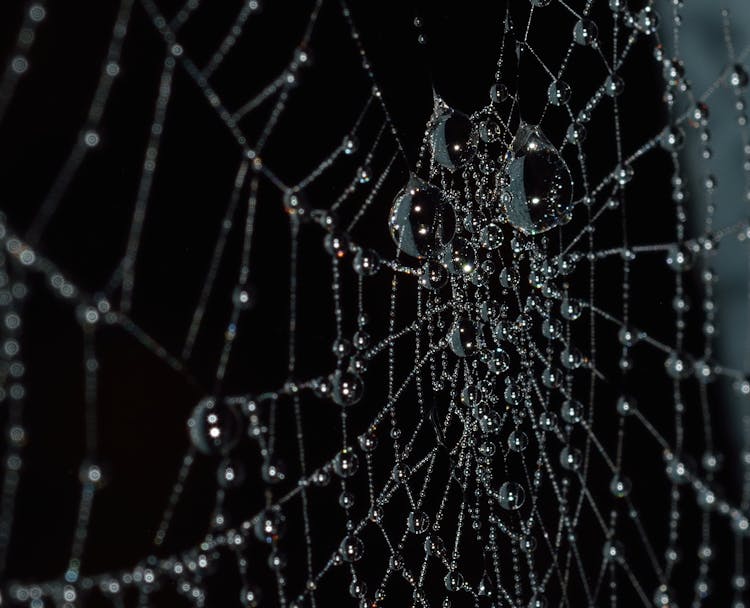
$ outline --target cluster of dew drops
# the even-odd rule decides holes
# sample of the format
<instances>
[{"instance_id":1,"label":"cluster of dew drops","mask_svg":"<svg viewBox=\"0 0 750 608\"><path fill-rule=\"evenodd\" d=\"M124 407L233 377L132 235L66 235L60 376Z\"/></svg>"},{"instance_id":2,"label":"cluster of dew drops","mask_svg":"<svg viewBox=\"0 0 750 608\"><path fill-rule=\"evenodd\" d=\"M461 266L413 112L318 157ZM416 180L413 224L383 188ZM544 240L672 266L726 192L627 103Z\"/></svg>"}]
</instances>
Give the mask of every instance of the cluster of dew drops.
<instances>
[{"instance_id":1,"label":"cluster of dew drops","mask_svg":"<svg viewBox=\"0 0 750 608\"><path fill-rule=\"evenodd\" d=\"M463 479L506 511L519 511L527 501L527 492L536 493L541 485L541 467L535 469L530 488L519 479L495 479L504 468L493 460L505 457L505 448L518 454L530 447L530 433L544 446L540 433L551 432L561 440L558 462L563 469L576 472L583 464L582 452L572 444L569 429L584 418L586 407L572 396L570 378L578 369L598 374L588 356L571 343L569 324L581 318L586 304L568 294L567 278L586 257L583 253L550 254L546 232L570 222L575 204L572 174L560 151L551 143L541 126L519 121L513 133L499 117L504 103L507 110L517 100L500 81L491 87L489 104L469 117L437 97L425 134L429 164L424 176L413 173L393 201L387 223L400 262L409 265L426 295L420 321L425 320L433 357L430 371L434 392L446 391L460 373L456 406L475 455L474 480ZM243 483L243 464L227 455L240 438L244 415L249 421L249 433L260 440L265 432L260 413L263 398L247 401L241 413L207 397L196 406L188 422L191 440L199 452L225 455L217 475L223 488ZM308 383L317 396L347 408L360 402L364 396L368 349L374 342L365 329L367 317L361 314L352 340L337 339L333 348L340 362L349 359L332 374ZM363 278L377 274L386 264L379 253L352 243L347 233L338 229L333 215L309 208L301 192L289 191L284 201L287 212L301 219L312 219L326 228L325 249L339 260L350 256L354 271ZM313 472L311 482L327 486L333 474L345 479L356 474L360 463L355 449L344 447L329 464ZM254 520L253 531L259 541L274 545L285 529L285 516L279 507L270 507ZM431 531L430 518L424 511L412 511L407 519L410 532L425 535L427 554L444 553L442 539ZM350 530L339 546L338 557L342 562L358 562L364 554L363 542ZM284 462L264 450L263 481L274 484L286 478ZM574 25L573 38L579 45L595 44L597 33L595 22L583 18ZM570 97L570 86L558 79L548 86L548 100L555 105L564 105ZM618 474L611 480L610 491L620 498L630 493L630 480ZM637 27L654 31L658 16L649 8L636 15ZM466 584L460 571L451 568L444 578L447 590L459 590ZM368 453L379 443L374 427L358 437L359 447ZM623 81L614 73L607 78L603 92L613 97L622 93ZM678 270L686 267L689 250L670 251L667 262ZM575 145L586 133L580 121L571 124L565 139ZM632 168L623 165L615 171L615 179L622 186L632 178ZM619 340L629 346L638 339L637 332L622 328ZM521 546L533 547L530 522L520 532ZM491 595L492 581L484 573L478 594ZM363 599L367 589L362 581L352 582L352 594ZM258 591L250 587L242 591L245 605L252 605ZM633 407L625 396L618 403L619 414L627 415ZM350 138L345 146L347 155L355 152L357 142ZM433 421L438 443L444 441L439 421ZM665 141L671 147L680 133L669 131ZM359 181L370 181L370 170L359 169ZM534 407L535 402L551 403L554 394L558 407ZM535 6L545 6L550 0L531 0ZM374 507L370 518L377 521L379 508ZM290 393L304 387L299 385L287 387Z\"/></svg>"}]
</instances>

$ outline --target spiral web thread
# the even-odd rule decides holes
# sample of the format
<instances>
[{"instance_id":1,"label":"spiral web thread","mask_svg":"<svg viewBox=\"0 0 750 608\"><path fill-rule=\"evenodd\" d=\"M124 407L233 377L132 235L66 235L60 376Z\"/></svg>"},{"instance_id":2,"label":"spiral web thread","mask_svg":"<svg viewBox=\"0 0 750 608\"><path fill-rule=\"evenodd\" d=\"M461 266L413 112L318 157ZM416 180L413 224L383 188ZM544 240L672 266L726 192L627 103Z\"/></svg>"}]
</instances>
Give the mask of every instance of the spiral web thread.
<instances>
[{"instance_id":1,"label":"spiral web thread","mask_svg":"<svg viewBox=\"0 0 750 608\"><path fill-rule=\"evenodd\" d=\"M678 552L698 552L697 570L690 576L690 602L709 606L712 551L719 547L731 554L734 605L745 606L744 549L750 532L750 413L747 410L747 361L731 366L715 360L713 323L718 309L712 291L720 277L711 272L711 258L723 241L750 239L747 220L720 227L713 222L721 191L709 177L689 200L681 153L667 141L673 171L674 238L656 243L640 243L636 226L629 225L629 181L637 180L639 168L670 138L681 137L678 130L704 134L710 121L706 105L717 91L729 89L734 100L744 159L750 157L746 115L744 114L744 78L740 68L750 49L733 49L729 16L722 13L729 70L699 95L690 88L679 54L680 4L672 6L671 63L655 53L664 76L665 127L632 151L622 149L622 117L616 96L606 94L637 44L662 49L652 11L630 11L613 3L611 27L597 22L600 39L610 36L611 57L605 55L604 43L593 47L575 45L554 51L565 58L553 66L526 40L548 6L528 7L528 21L507 19L502 43L531 58L554 80L566 78L576 88L575 56L581 52L595 54L603 68L600 86L577 108L546 103L539 122L543 127L548 111L563 110L575 124L607 103L616 160L609 173L589 183L587 152L582 142L564 143L561 149L575 149L571 168L579 195L571 224L535 241L517 235L502 245L507 267L529 279L531 293L516 283L503 294L527 314L512 332L522 349L517 390L523 396L512 410L501 389L487 388L490 407L499 412L497 419L473 415L467 388L482 390L480 366L455 356L449 346L452 315L470 306L475 288L463 277L451 277L450 297L418 288L419 263L393 249L374 253L358 242L356 230L365 219L385 223L394 192L384 187L393 170L419 171L434 182L449 187L446 174L431 162L427 138L419 165L430 165L428 177L419 167L410 167L348 6L331 1L359 53L362 72L372 82L359 119L303 180L287 185L261 160L302 79L324 0L317 0L293 60L254 96L234 109L227 106L211 79L256 18L257 2L243 3L228 34L203 67L180 45L180 31L200 14L201 2L190 0L169 19L154 0L140 2L166 49L126 247L109 283L92 296L69 279L64 271L43 255L45 230L54 222L70 183L104 141L99 135L128 34L135 0L121 0L101 73L80 133L25 235L2 224L3 390L6 446L0 508L0 556L5 564L27 443L34 440L25 427L22 339L27 277L43 276L49 294L76 309L84 341L86 456L67 571L59 579L29 582L4 581L3 598L31 606L84 604L93 588L115 606L126 605L125 589L135 589L143 606L157 587L173 587L194 605L205 605L206 579L218 549L228 550L245 585L236 598L254 606L261 592L264 604L312 606L337 569L345 569L346 589L340 591L351 603L386 603L405 592L406 603L438 604L451 593L500 606L617 604L618 597L633 594L637 605L675 605L686 584L672 575ZM266 466L263 483L266 508L228 526L222 508L232 495L218 487L213 517L201 543L168 556L161 549L196 461L204 457L193 444L188 448L153 541L153 556L122 570L83 575L91 513L103 475L97 463L97 412L108 406L96 398L100 327L118 325L152 355L189 378L190 360L210 299L232 300L213 385L205 391L221 407L232 407L267 464L273 460L277 435L296 436L299 476L286 492L273 485L282 475ZM181 352L171 352L140 326L132 302L139 280L135 267L149 208L160 203L150 195L160 159L171 152L160 145L172 99L174 74L182 69L196 86L233 139L239 164L227 210ZM365 397L355 405L340 408L340 429L332 441L329 461L309 462L305 419L337 390L326 375L297 379L295 354L305 341L304 328L296 327L298 244L302 231L317 231L331 258L334 333L343 371L350 363L345 340L353 341L354 319L360 319L357 365L363 368L385 361L386 389L368 383L368 371L362 371ZM285 205L292 238L289 256L288 382L261 395L226 395L221 386L247 307L259 205ZM622 377L628 391L628 369L645 349L667 362L660 372L673 387L673 428L661 428L651 422L648 405L624 396L601 404L596 388L603 378ZM720 458L712 417L727 404L706 388L717 383L733 386L743 414L740 473L744 481L735 500L721 498L713 478ZM628 471L629 436L644 437L665 456L661 481L669 489L669 500L660 506L666 527L654 532L641 523L639 471ZM648 323L631 312L632 302L649 294L631 290L632 275L639 259L664 266L677 301L671 338L664 328L634 329ZM0 120L32 64L28 58L48 16L46 3L30 2L0 84ZM358 516L342 507L333 541L322 550L312 540L320 518L332 517L309 507L310 494L340 492L367 508ZM595 277L602 261L617 259L623 276L620 311L599 308ZM244 233L239 269L233 293L218 293L212 289L230 231ZM305 208L301 196L319 178L334 174L341 194L327 211ZM255 538L267 518L301 515L303 523L301 540L273 533ZM690 264L699 275L702 320L687 316L680 305ZM247 552L271 551L271 570L277 584L261 589L248 567ZM517 510L499 508L498 487L509 478L522 486L525 499ZM596 358L597 344L620 335L622 362L608 370ZM378 277L389 276L390 292L372 295L367 270L354 273L351 260L375 263ZM518 111L516 98L500 109L490 105L475 116L494 116L509 143L511 116ZM566 263L584 273L586 289L570 294L554 268ZM619 245L599 248L597 226L620 213ZM307 574L302 585L272 561L280 549ZM259 134L252 139L243 132L242 119L271 105ZM369 327L363 315L387 299L387 327ZM546 412L558 412L561 403L580 402L583 409L552 426ZM571 31L578 20L587 17L595 1L576 8L557 0L569 17ZM697 352L686 352L685 333L692 322L704 329ZM554 319L561 325L561 336L540 339L534 328ZM521 452L507 447L511 431L523 431L531 447ZM484 572L462 568L462 556L480 551ZM544 377L577 348L582 354L564 367L563 379ZM295 428L275 424L277 409L291 407ZM609 474L613 490L588 478L597 465ZM703 205L704 223L691 225L686 205ZM703 437L701 444L683 441L686 424L696 425ZM575 466L562 466L560 451L579 450L580 460ZM371 558L369 547L379 543L388 557L386 563ZM377 119L375 134L359 136L363 121ZM328 210L351 218L345 227L333 225ZM680 518L685 502L703 507L689 518ZM600 440L599 424L615 425L611 439ZM685 408L686 394L697 396L699 408ZM729 531L733 549L715 539ZM430 576L438 576L438 590L426 588ZM354 458L360 464L350 477L345 470ZM745 185L750 187L750 165L744 160ZM531 260L531 274L524 275L521 260ZM591 558L580 545L600 547ZM399 376L404 361L411 361L409 374ZM421 547L425 540L436 544L426 555ZM700 541L683 540L689 527ZM349 412L366 411L366 423ZM372 159L386 151L374 172ZM506 369L501 357L498 385Z\"/></svg>"}]
</instances>

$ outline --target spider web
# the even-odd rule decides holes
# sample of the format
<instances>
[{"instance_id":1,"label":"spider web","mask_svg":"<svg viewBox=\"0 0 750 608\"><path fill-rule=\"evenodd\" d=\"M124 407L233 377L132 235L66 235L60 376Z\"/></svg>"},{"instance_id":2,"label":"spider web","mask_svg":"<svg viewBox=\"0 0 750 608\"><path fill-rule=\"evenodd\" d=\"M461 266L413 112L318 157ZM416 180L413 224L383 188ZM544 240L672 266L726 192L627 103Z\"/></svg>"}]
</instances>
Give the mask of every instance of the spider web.
<instances>
[{"instance_id":1,"label":"spider web","mask_svg":"<svg viewBox=\"0 0 750 608\"><path fill-rule=\"evenodd\" d=\"M750 505L750 426L746 315L722 326L721 307L750 299L747 276L726 292L719 259L746 259L750 145L745 108L747 48L735 48L729 12L717 10L709 29L724 44L726 60L707 89L695 90L681 53L682 3L662 8L661 25L651 4L628 8L621 2L520 2L498 9L493 31L495 88L471 119L494 164L450 172L437 163L429 132L450 98L437 78L433 84L435 116L421 116L415 132L397 126L393 91L383 88L357 15L343 0L283 8L241 3L122 1L114 5L74 9L37 1L9 7L4 31L14 31L0 87L5 218L1 226L2 388L5 452L0 515L2 599L20 605L381 605L612 606L744 605ZM488 219L489 186L522 123L540 125L573 175L573 213L561 226L531 238L511 226L502 206ZM387 233L391 204L412 174L449 195L472 258L439 289L426 289L422 262L399 250ZM736 123L734 148L712 150L709 126L728 116ZM429 10L408 25L416 47L435 57ZM466 317L477 331L478 355L457 356L455 326ZM711 171L720 162L742 174L742 192L726 194ZM65 56L66 34L92 43ZM743 343L739 359L721 334ZM488 222L498 231L493 245L485 237Z\"/></svg>"}]
</instances>

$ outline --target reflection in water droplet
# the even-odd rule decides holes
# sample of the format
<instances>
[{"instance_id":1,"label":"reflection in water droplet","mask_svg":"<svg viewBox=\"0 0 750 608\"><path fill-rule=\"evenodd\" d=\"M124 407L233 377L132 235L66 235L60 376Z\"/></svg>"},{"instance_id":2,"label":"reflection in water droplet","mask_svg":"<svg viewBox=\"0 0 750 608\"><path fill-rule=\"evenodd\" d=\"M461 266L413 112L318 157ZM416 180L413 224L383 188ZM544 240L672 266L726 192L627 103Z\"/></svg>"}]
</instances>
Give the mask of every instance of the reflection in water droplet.
<instances>
[{"instance_id":1,"label":"reflection in water droplet","mask_svg":"<svg viewBox=\"0 0 750 608\"><path fill-rule=\"evenodd\" d=\"M508 167L512 198L506 207L508 218L513 226L528 234L535 234L546 231L565 222L571 211L572 187L572 179L568 167L556 149L536 126L522 124L516 134L512 149L514 156Z\"/></svg>"}]
</instances>

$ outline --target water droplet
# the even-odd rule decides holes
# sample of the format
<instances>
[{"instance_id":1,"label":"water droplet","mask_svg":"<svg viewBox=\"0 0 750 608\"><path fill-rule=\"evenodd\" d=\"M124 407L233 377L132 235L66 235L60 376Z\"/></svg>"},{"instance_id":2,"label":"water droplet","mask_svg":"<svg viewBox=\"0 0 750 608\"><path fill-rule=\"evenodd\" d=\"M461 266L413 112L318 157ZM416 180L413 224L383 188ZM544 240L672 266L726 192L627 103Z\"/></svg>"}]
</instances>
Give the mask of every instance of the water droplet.
<instances>
[{"instance_id":1,"label":"water droplet","mask_svg":"<svg viewBox=\"0 0 750 608\"><path fill-rule=\"evenodd\" d=\"M339 405L344 406L349 406L358 403L362 397L364 392L364 383L359 375L352 372L339 370L331 376L332 393L331 393L333 401Z\"/></svg>"},{"instance_id":2,"label":"water droplet","mask_svg":"<svg viewBox=\"0 0 750 608\"><path fill-rule=\"evenodd\" d=\"M570 86L565 82L561 80L556 80L551 83L548 88L548 101L554 105L564 105L569 101L571 93Z\"/></svg>"},{"instance_id":3,"label":"water droplet","mask_svg":"<svg viewBox=\"0 0 750 608\"><path fill-rule=\"evenodd\" d=\"M364 553L364 545L358 537L354 535L347 535L342 541L339 547L339 551L344 561L351 563L355 562L361 559Z\"/></svg>"},{"instance_id":4,"label":"water droplet","mask_svg":"<svg viewBox=\"0 0 750 608\"><path fill-rule=\"evenodd\" d=\"M496 249L503 243L503 235L499 226L493 223L489 223L480 231L480 241L483 247L490 249Z\"/></svg>"},{"instance_id":5,"label":"water droplet","mask_svg":"<svg viewBox=\"0 0 750 608\"><path fill-rule=\"evenodd\" d=\"M325 235L324 240L324 248L330 255L340 259L344 257L348 253L350 242L348 236L342 232L333 232Z\"/></svg>"},{"instance_id":6,"label":"water droplet","mask_svg":"<svg viewBox=\"0 0 750 608\"><path fill-rule=\"evenodd\" d=\"M594 21L588 18L582 18L575 24L573 32L574 41L580 45L596 45L598 34L598 29Z\"/></svg>"},{"instance_id":7,"label":"water droplet","mask_svg":"<svg viewBox=\"0 0 750 608\"><path fill-rule=\"evenodd\" d=\"M580 450L566 446L561 450L560 457L560 462L563 468L570 470L577 470L580 466L582 462L582 456Z\"/></svg>"},{"instance_id":8,"label":"water droplet","mask_svg":"<svg viewBox=\"0 0 750 608\"><path fill-rule=\"evenodd\" d=\"M436 162L450 170L454 170L461 167L474 157L476 150L472 135L473 126L469 117L459 111L451 110L438 117L434 124L432 132L432 143L434 156Z\"/></svg>"},{"instance_id":9,"label":"water droplet","mask_svg":"<svg viewBox=\"0 0 750 608\"><path fill-rule=\"evenodd\" d=\"M269 484L276 484L282 481L286 478L286 466L281 460L276 457L270 457L262 464L261 474L264 481Z\"/></svg>"},{"instance_id":10,"label":"water droplet","mask_svg":"<svg viewBox=\"0 0 750 608\"><path fill-rule=\"evenodd\" d=\"M490 91L490 98L493 103L501 103L507 99L509 95L508 90L506 85L502 83L496 83L491 86Z\"/></svg>"},{"instance_id":11,"label":"water droplet","mask_svg":"<svg viewBox=\"0 0 750 608\"><path fill-rule=\"evenodd\" d=\"M466 275L470 274L474 271L476 262L476 253L472 245L460 238L455 238L445 250L443 254L443 262L450 273L458 275Z\"/></svg>"},{"instance_id":12,"label":"water droplet","mask_svg":"<svg viewBox=\"0 0 750 608\"><path fill-rule=\"evenodd\" d=\"M728 75L728 81L731 86L738 88L743 88L747 87L749 78L748 79L748 74L744 67L740 64L735 64L730 68Z\"/></svg>"},{"instance_id":13,"label":"water droplet","mask_svg":"<svg viewBox=\"0 0 750 608\"><path fill-rule=\"evenodd\" d=\"M522 506L525 500L525 492L522 486L516 482L506 481L501 486L498 492L498 501L501 507L507 510L517 510Z\"/></svg>"},{"instance_id":14,"label":"water droplet","mask_svg":"<svg viewBox=\"0 0 750 608\"><path fill-rule=\"evenodd\" d=\"M358 437L358 441L361 449L366 452L371 452L375 450L378 444L378 439L376 434L372 432L368 432L363 434Z\"/></svg>"},{"instance_id":15,"label":"water droplet","mask_svg":"<svg viewBox=\"0 0 750 608\"><path fill-rule=\"evenodd\" d=\"M257 519L254 527L254 531L257 538L264 543L271 544L281 536L285 529L285 517L281 512L275 509L267 509Z\"/></svg>"},{"instance_id":16,"label":"water droplet","mask_svg":"<svg viewBox=\"0 0 750 608\"><path fill-rule=\"evenodd\" d=\"M411 511L408 516L407 523L408 528L411 533L420 535L426 532L429 528L429 518L427 514L422 511Z\"/></svg>"},{"instance_id":17,"label":"water droplet","mask_svg":"<svg viewBox=\"0 0 750 608\"><path fill-rule=\"evenodd\" d=\"M554 431L557 427L557 415L553 412L549 412L545 411L540 414L539 421L539 425L543 430L548 431Z\"/></svg>"},{"instance_id":18,"label":"water droplet","mask_svg":"<svg viewBox=\"0 0 750 608\"><path fill-rule=\"evenodd\" d=\"M359 249L354 258L352 263L354 271L358 274L364 276L371 276L378 272L380 265L380 257L377 252L370 249Z\"/></svg>"},{"instance_id":19,"label":"water droplet","mask_svg":"<svg viewBox=\"0 0 750 608\"><path fill-rule=\"evenodd\" d=\"M569 399L564 402L561 407L561 416L563 420L570 424L574 424L580 422L584 409L582 404L576 400Z\"/></svg>"},{"instance_id":20,"label":"water droplet","mask_svg":"<svg viewBox=\"0 0 750 608\"><path fill-rule=\"evenodd\" d=\"M463 575L459 572L455 571L450 571L444 578L444 584L447 590L452 591L458 591L463 587L464 581Z\"/></svg>"},{"instance_id":21,"label":"water droplet","mask_svg":"<svg viewBox=\"0 0 750 608\"><path fill-rule=\"evenodd\" d=\"M446 269L439 263L432 261L428 261L425 265L419 279L420 285L425 288L436 291L445 286L448 280L448 275Z\"/></svg>"},{"instance_id":22,"label":"water droplet","mask_svg":"<svg viewBox=\"0 0 750 608\"><path fill-rule=\"evenodd\" d=\"M365 582L357 578L355 578L351 583L349 587L349 592L351 596L356 598L360 598L364 597L367 591L367 586Z\"/></svg>"},{"instance_id":23,"label":"water droplet","mask_svg":"<svg viewBox=\"0 0 750 608\"><path fill-rule=\"evenodd\" d=\"M654 34L658 28L659 16L650 6L648 6L637 13L635 24L637 28L647 35Z\"/></svg>"},{"instance_id":24,"label":"water droplet","mask_svg":"<svg viewBox=\"0 0 750 608\"><path fill-rule=\"evenodd\" d=\"M617 410L620 415L625 416L630 415L635 412L636 406L635 400L628 396L620 396L617 402Z\"/></svg>"},{"instance_id":25,"label":"water droplet","mask_svg":"<svg viewBox=\"0 0 750 608\"><path fill-rule=\"evenodd\" d=\"M337 454L333 463L333 467L336 474L343 478L347 478L352 476L358 471L359 460L356 454L351 450L353 449L347 447Z\"/></svg>"},{"instance_id":26,"label":"water droplet","mask_svg":"<svg viewBox=\"0 0 750 608\"><path fill-rule=\"evenodd\" d=\"M350 155L354 154L357 150L359 146L358 139L354 136L349 136L344 140L343 147L345 155Z\"/></svg>"},{"instance_id":27,"label":"water droplet","mask_svg":"<svg viewBox=\"0 0 750 608\"><path fill-rule=\"evenodd\" d=\"M444 552L444 544L441 538L435 535L430 535L425 539L424 544L424 548L426 555L431 556L441 556Z\"/></svg>"},{"instance_id":28,"label":"water droplet","mask_svg":"<svg viewBox=\"0 0 750 608\"><path fill-rule=\"evenodd\" d=\"M615 475L612 479L610 483L610 491L615 497L622 498L626 496L630 493L631 487L631 483L629 479L620 475Z\"/></svg>"},{"instance_id":29,"label":"water droplet","mask_svg":"<svg viewBox=\"0 0 750 608\"><path fill-rule=\"evenodd\" d=\"M614 175L615 179L620 186L626 185L632 178L634 174L633 168L628 164L620 164L615 168Z\"/></svg>"},{"instance_id":30,"label":"water droplet","mask_svg":"<svg viewBox=\"0 0 750 608\"><path fill-rule=\"evenodd\" d=\"M241 589L240 599L242 606L246 608L257 608L260 604L260 600L261 596L259 591L254 586L246 585Z\"/></svg>"},{"instance_id":31,"label":"water droplet","mask_svg":"<svg viewBox=\"0 0 750 608\"><path fill-rule=\"evenodd\" d=\"M214 454L231 450L239 442L241 431L241 422L238 414L234 408L224 404L218 404L212 397L206 397L196 405L187 424L191 441L198 450L205 454Z\"/></svg>"},{"instance_id":32,"label":"water droplet","mask_svg":"<svg viewBox=\"0 0 750 608\"><path fill-rule=\"evenodd\" d=\"M453 352L460 357L470 357L477 353L478 349L478 335L477 328L473 322L465 317L463 317L456 320L453 325L450 336L450 345Z\"/></svg>"},{"instance_id":33,"label":"water droplet","mask_svg":"<svg viewBox=\"0 0 750 608\"><path fill-rule=\"evenodd\" d=\"M571 210L572 186L571 174L565 162L555 148L541 132L538 127L522 124L516 134L512 148L514 156L508 167L512 199L505 208L511 225L528 234L535 234L546 231L562 223Z\"/></svg>"},{"instance_id":34,"label":"water droplet","mask_svg":"<svg viewBox=\"0 0 750 608\"><path fill-rule=\"evenodd\" d=\"M619 75L615 74L611 74L606 78L604 87L605 93L611 97L615 97L620 95L623 91L625 86L623 79Z\"/></svg>"},{"instance_id":35,"label":"water droplet","mask_svg":"<svg viewBox=\"0 0 750 608\"><path fill-rule=\"evenodd\" d=\"M441 192L435 187L412 175L405 189L398 194L393 204L389 222L391 235L399 250L413 257L434 257L452 240L455 230L455 214L451 205L444 200Z\"/></svg>"},{"instance_id":36,"label":"water droplet","mask_svg":"<svg viewBox=\"0 0 750 608\"><path fill-rule=\"evenodd\" d=\"M576 299L565 297L561 304L561 313L562 317L568 320L576 320L582 315L582 305L580 301Z\"/></svg>"},{"instance_id":37,"label":"water droplet","mask_svg":"<svg viewBox=\"0 0 750 608\"><path fill-rule=\"evenodd\" d=\"M480 580L478 586L477 595L482 597L486 597L491 596L493 592L493 588L492 584L491 579L486 571Z\"/></svg>"},{"instance_id":38,"label":"water droplet","mask_svg":"<svg viewBox=\"0 0 750 608\"><path fill-rule=\"evenodd\" d=\"M508 447L512 450L518 452L525 450L528 445L528 438L525 432L518 430L514 430L516 431L511 432L508 438Z\"/></svg>"},{"instance_id":39,"label":"water droplet","mask_svg":"<svg viewBox=\"0 0 750 608\"><path fill-rule=\"evenodd\" d=\"M584 141L586 137L586 129L581 123L575 122L570 124L568 128L566 133L566 137L569 143L573 144Z\"/></svg>"},{"instance_id":40,"label":"water droplet","mask_svg":"<svg viewBox=\"0 0 750 608\"><path fill-rule=\"evenodd\" d=\"M368 183L371 179L372 175L372 171L369 165L364 165L358 168L357 175L357 179L360 184L364 184Z\"/></svg>"},{"instance_id":41,"label":"water droplet","mask_svg":"<svg viewBox=\"0 0 750 608\"><path fill-rule=\"evenodd\" d=\"M673 245L668 251L666 261L668 266L673 270L677 272L688 270L692 267L693 261L693 255L690 250L683 246Z\"/></svg>"},{"instance_id":42,"label":"water droplet","mask_svg":"<svg viewBox=\"0 0 750 608\"><path fill-rule=\"evenodd\" d=\"M686 379L691 373L692 367L686 359L678 353L672 352L665 361L665 367L668 375L676 379Z\"/></svg>"},{"instance_id":43,"label":"water droplet","mask_svg":"<svg viewBox=\"0 0 750 608\"><path fill-rule=\"evenodd\" d=\"M241 460L233 458L223 460L220 464L217 470L217 480L220 486L224 488L234 488L240 486L243 482L245 478L245 470L244 465Z\"/></svg>"}]
</instances>

